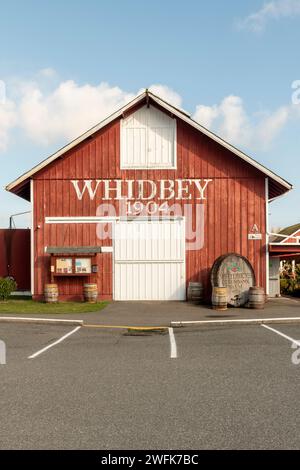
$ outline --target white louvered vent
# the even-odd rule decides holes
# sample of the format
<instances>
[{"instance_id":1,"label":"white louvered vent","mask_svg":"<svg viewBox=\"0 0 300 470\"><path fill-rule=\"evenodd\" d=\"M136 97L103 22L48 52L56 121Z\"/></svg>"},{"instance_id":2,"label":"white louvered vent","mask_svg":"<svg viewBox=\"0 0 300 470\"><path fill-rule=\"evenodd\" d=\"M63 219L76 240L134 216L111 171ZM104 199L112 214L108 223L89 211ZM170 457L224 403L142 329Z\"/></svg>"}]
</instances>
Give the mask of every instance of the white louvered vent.
<instances>
[{"instance_id":1,"label":"white louvered vent","mask_svg":"<svg viewBox=\"0 0 300 470\"><path fill-rule=\"evenodd\" d=\"M121 120L121 169L131 169L152 168L163 169L176 168L176 120L152 106L144 106L136 112Z\"/></svg>"}]
</instances>

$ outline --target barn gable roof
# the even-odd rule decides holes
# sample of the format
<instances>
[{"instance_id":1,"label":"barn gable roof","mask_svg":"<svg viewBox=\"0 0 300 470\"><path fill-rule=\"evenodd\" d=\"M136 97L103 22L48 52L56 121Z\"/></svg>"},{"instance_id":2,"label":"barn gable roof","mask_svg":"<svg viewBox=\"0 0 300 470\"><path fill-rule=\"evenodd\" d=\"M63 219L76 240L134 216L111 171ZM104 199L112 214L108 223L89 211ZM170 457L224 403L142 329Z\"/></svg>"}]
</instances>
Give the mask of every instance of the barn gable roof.
<instances>
[{"instance_id":1,"label":"barn gable roof","mask_svg":"<svg viewBox=\"0 0 300 470\"><path fill-rule=\"evenodd\" d=\"M33 176L48 165L85 140L115 120L123 116L132 109L144 102L152 102L173 116L177 117L219 144L244 161L254 167L269 178L269 201L277 197L292 189L292 185L281 177L229 143L192 119L190 115L181 109L175 107L156 95L146 89L146 90L134 99L80 136L47 158L6 186L6 190L14 193L27 200L30 200L29 182Z\"/></svg>"}]
</instances>

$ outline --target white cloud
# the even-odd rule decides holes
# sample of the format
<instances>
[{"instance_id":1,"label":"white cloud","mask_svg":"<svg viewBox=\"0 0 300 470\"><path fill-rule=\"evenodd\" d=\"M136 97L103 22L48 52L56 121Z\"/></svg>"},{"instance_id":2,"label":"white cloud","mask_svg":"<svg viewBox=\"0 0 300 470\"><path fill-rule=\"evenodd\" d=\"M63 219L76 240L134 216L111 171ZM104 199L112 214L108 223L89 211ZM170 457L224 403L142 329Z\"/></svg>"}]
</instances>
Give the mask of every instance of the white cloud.
<instances>
[{"instance_id":1,"label":"white cloud","mask_svg":"<svg viewBox=\"0 0 300 470\"><path fill-rule=\"evenodd\" d=\"M39 69L38 75L39 75L46 78L53 78L57 77L57 73L53 68L49 67L45 68L44 68L40 70Z\"/></svg>"},{"instance_id":2,"label":"white cloud","mask_svg":"<svg viewBox=\"0 0 300 470\"><path fill-rule=\"evenodd\" d=\"M21 129L26 137L38 145L62 144L75 138L135 97L135 93L125 91L118 87L102 82L98 85L85 84L81 86L72 80L64 81L58 84L51 82L45 85L44 78L54 76L52 72L47 72L39 79L37 74L34 81L23 81L16 79L8 86L12 95L11 99L0 105L0 152L6 150L9 140L10 134L14 128ZM242 99L238 96L231 95L226 97L218 104L210 106L200 104L195 108L194 119L215 132L234 145L254 149L258 147L267 149L271 144L290 118L300 119L300 107L292 106L282 107L272 112L266 112L262 115L250 115L246 110ZM182 98L176 91L162 84L156 84L149 86L150 90L175 106L180 108L182 104Z\"/></svg>"},{"instance_id":3,"label":"white cloud","mask_svg":"<svg viewBox=\"0 0 300 470\"><path fill-rule=\"evenodd\" d=\"M100 121L133 98L134 94L125 92L117 87L111 87L106 83L102 83L96 87L88 84L80 86L71 80L61 83L54 91L48 94L44 94L38 86L33 85L26 89L20 103L20 124L23 128L25 132L31 139L37 143L47 145L58 140L65 139L69 140L75 138Z\"/></svg>"},{"instance_id":4,"label":"white cloud","mask_svg":"<svg viewBox=\"0 0 300 470\"><path fill-rule=\"evenodd\" d=\"M194 119L204 126L214 131L226 140L234 145L251 148L262 148L267 149L283 128L291 115L291 107L282 107L276 110L272 113L266 113L258 116L250 116L246 111L242 99L237 96L230 95L224 98L219 105L205 106L197 106Z\"/></svg>"},{"instance_id":5,"label":"white cloud","mask_svg":"<svg viewBox=\"0 0 300 470\"><path fill-rule=\"evenodd\" d=\"M38 85L33 83L23 88L23 95L20 104L20 122L26 134L37 143L47 145L58 140L66 139L71 140L84 132L121 107L137 95L126 92L117 87L113 87L103 82L96 86L88 84L80 86L71 80L62 83L49 94L43 93ZM157 84L150 87L152 91L176 106L181 106L181 96L167 86ZM145 90L141 89L138 94Z\"/></svg>"},{"instance_id":6,"label":"white cloud","mask_svg":"<svg viewBox=\"0 0 300 470\"><path fill-rule=\"evenodd\" d=\"M208 128L208 129L212 127L214 121L219 115L219 110L217 106L215 104L214 106L196 105L196 110L193 117L196 121L200 122L204 127Z\"/></svg>"},{"instance_id":7,"label":"white cloud","mask_svg":"<svg viewBox=\"0 0 300 470\"><path fill-rule=\"evenodd\" d=\"M282 107L272 113L262 120L260 124L257 129L257 135L254 134L253 138L255 138L265 147L263 148L268 148L283 128L287 122L291 114L291 109L287 107Z\"/></svg>"},{"instance_id":8,"label":"white cloud","mask_svg":"<svg viewBox=\"0 0 300 470\"><path fill-rule=\"evenodd\" d=\"M231 95L225 98L222 102L219 109L220 111L222 122L220 126L220 133L225 139L236 143L240 142L246 145L249 143L250 135L251 131L249 122L248 117L244 109L243 102L240 97Z\"/></svg>"},{"instance_id":9,"label":"white cloud","mask_svg":"<svg viewBox=\"0 0 300 470\"><path fill-rule=\"evenodd\" d=\"M137 95L134 93L125 91L116 86L111 86L103 81L98 85L85 84L81 86L72 80L65 81L56 85L51 81L45 84L45 79L57 79L58 75L52 68L41 69L35 76L33 80L24 80L14 77L11 81L9 88L14 101L7 102L5 106L1 106L0 113L0 151L5 150L7 145L10 130L15 126L21 128L26 136L37 144L46 146L56 142L69 141L81 134L121 107ZM180 107L182 100L179 94L167 86L159 84L154 84L149 88L155 93L176 106ZM142 93L143 89L137 93Z\"/></svg>"},{"instance_id":10,"label":"white cloud","mask_svg":"<svg viewBox=\"0 0 300 470\"><path fill-rule=\"evenodd\" d=\"M242 98L230 94L227 98L226 96L219 105L206 106L200 105L197 106L196 111L193 117L197 121L209 129L213 129L226 140L230 142L242 145L248 145L250 138L250 126L248 117L244 109Z\"/></svg>"},{"instance_id":11,"label":"white cloud","mask_svg":"<svg viewBox=\"0 0 300 470\"><path fill-rule=\"evenodd\" d=\"M247 30L258 33L263 31L270 20L277 20L283 18L292 18L296 16L300 15L300 0L274 0L263 5L260 10L251 14L238 22L238 28Z\"/></svg>"}]
</instances>

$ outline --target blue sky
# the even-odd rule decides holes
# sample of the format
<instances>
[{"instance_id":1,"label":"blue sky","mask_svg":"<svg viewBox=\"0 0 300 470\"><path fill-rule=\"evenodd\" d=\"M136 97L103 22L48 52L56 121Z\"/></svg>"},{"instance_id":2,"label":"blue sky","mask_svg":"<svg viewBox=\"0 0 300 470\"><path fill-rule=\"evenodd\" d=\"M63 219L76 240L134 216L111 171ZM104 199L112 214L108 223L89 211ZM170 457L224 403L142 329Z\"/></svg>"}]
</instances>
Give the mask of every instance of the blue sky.
<instances>
[{"instance_id":1,"label":"blue sky","mask_svg":"<svg viewBox=\"0 0 300 470\"><path fill-rule=\"evenodd\" d=\"M278 227L300 222L299 204L300 192L300 104L292 103L292 83L300 79L300 0L248 1L227 0L195 1L122 1L68 0L62 1L12 0L1 4L0 27L0 78L6 85L6 102L0 100L0 182L1 188L9 182L95 123L137 93L140 89L150 86L166 98L189 111L195 118L294 184L296 190L270 205L271 225ZM0 226L7 227L9 214L30 209L28 203L0 189ZM28 224L28 219L20 217L17 226Z\"/></svg>"}]
</instances>

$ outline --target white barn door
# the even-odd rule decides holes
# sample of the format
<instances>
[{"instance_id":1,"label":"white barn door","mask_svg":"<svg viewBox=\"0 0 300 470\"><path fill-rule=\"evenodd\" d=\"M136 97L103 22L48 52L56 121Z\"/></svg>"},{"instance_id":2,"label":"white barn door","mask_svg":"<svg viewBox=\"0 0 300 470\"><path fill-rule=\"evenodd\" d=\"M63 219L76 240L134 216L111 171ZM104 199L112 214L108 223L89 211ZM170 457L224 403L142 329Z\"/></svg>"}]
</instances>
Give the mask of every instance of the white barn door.
<instances>
[{"instance_id":1,"label":"white barn door","mask_svg":"<svg viewBox=\"0 0 300 470\"><path fill-rule=\"evenodd\" d=\"M279 273L280 265L280 258L270 257L269 260L269 297L273 297L280 296L280 271Z\"/></svg>"},{"instance_id":2,"label":"white barn door","mask_svg":"<svg viewBox=\"0 0 300 470\"><path fill-rule=\"evenodd\" d=\"M184 220L180 220L163 220L147 221L143 220L127 221L119 221L115 222L114 239L114 300L184 300L186 288L185 283L185 247Z\"/></svg>"}]
</instances>

